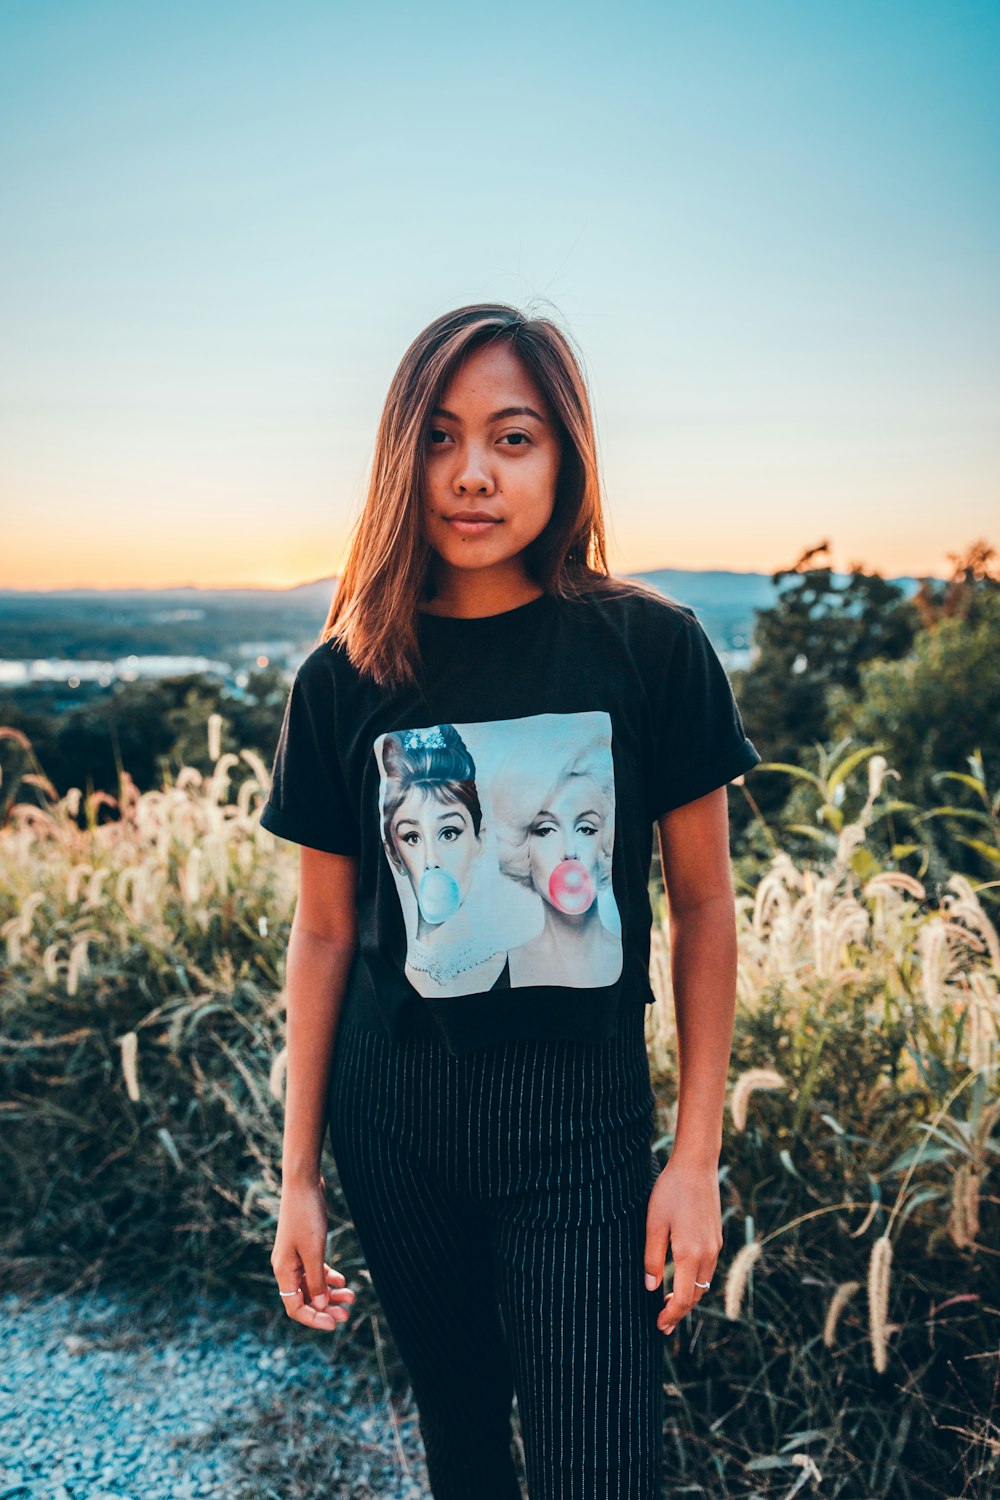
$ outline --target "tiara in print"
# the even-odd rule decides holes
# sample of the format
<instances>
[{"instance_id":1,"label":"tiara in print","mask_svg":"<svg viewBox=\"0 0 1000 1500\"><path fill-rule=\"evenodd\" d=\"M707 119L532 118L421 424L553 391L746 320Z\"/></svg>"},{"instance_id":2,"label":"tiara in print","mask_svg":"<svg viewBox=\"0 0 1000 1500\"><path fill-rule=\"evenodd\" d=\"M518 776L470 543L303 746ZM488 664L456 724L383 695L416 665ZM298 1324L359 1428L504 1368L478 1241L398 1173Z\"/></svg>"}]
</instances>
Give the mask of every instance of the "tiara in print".
<instances>
[{"instance_id":1,"label":"tiara in print","mask_svg":"<svg viewBox=\"0 0 1000 1500\"><path fill-rule=\"evenodd\" d=\"M408 750L427 748L446 748L446 742L439 726L405 731L402 738L404 747Z\"/></svg>"}]
</instances>

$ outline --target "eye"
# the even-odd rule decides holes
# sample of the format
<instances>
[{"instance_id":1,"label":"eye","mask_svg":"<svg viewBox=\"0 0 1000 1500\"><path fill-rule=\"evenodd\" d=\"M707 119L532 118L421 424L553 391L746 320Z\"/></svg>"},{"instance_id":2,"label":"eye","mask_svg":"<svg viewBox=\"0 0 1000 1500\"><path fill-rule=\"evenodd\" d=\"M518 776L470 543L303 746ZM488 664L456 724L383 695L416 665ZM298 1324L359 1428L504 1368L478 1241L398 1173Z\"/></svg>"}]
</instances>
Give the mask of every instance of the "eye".
<instances>
[{"instance_id":1,"label":"eye","mask_svg":"<svg viewBox=\"0 0 1000 1500\"><path fill-rule=\"evenodd\" d=\"M500 441L504 442L511 439L510 446L521 447L530 445L532 440L528 434L520 432L514 432L503 435ZM431 428L428 432L429 445L440 447L450 438L450 434L440 428Z\"/></svg>"}]
</instances>

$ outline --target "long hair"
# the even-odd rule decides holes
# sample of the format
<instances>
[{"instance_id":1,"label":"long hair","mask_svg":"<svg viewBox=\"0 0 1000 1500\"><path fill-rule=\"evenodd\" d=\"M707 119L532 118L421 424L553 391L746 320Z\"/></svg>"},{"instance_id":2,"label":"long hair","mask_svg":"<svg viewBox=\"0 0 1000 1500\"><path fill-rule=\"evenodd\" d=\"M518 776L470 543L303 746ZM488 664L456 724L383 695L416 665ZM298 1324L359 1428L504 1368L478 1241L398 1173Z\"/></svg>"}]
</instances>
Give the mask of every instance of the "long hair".
<instances>
[{"instance_id":1,"label":"long hair","mask_svg":"<svg viewBox=\"0 0 1000 1500\"><path fill-rule=\"evenodd\" d=\"M463 307L434 319L410 344L392 379L380 418L366 500L353 528L346 561L319 642L334 639L342 643L354 667L387 688L419 684L420 660L416 618L418 604L431 598L432 550L423 535L421 510L424 490L425 436L433 410L439 403L457 365L474 349L495 340L507 340L543 392L555 419L562 450L553 511L546 528L523 552L527 572L548 594L572 600L598 591L606 595L655 591L638 582L618 578L609 573L594 429L586 383L569 336L547 317L532 317L507 303L482 303Z\"/></svg>"}]
</instances>

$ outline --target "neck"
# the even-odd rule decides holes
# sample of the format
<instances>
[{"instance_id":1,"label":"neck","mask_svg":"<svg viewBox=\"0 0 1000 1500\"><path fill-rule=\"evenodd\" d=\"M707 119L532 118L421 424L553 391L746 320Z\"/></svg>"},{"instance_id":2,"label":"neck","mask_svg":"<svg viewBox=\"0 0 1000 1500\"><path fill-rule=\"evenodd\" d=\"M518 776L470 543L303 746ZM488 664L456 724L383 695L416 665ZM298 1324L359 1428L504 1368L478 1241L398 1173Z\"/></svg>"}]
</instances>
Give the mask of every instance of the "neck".
<instances>
[{"instance_id":1,"label":"neck","mask_svg":"<svg viewBox=\"0 0 1000 1500\"><path fill-rule=\"evenodd\" d=\"M545 591L521 569L516 571L492 569L477 570L440 570L433 578L434 598L419 605L420 611L459 617L476 617L501 613L532 601Z\"/></svg>"},{"instance_id":2,"label":"neck","mask_svg":"<svg viewBox=\"0 0 1000 1500\"><path fill-rule=\"evenodd\" d=\"M578 962L579 944L583 938L598 936L604 932L596 900L586 912L574 914L560 912L548 903L544 902L544 931L547 939L556 953L564 951L567 962Z\"/></svg>"}]
</instances>

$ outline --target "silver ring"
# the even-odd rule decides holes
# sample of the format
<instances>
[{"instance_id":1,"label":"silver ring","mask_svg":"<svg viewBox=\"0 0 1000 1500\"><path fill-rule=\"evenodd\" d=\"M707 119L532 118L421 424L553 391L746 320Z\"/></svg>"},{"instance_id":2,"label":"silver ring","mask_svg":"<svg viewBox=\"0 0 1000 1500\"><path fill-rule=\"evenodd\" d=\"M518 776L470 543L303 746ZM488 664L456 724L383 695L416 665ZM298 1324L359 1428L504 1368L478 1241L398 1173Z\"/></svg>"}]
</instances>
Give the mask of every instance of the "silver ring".
<instances>
[{"instance_id":1,"label":"silver ring","mask_svg":"<svg viewBox=\"0 0 1000 1500\"><path fill-rule=\"evenodd\" d=\"M287 1298L292 1297L298 1296L300 1294L299 1291L287 1292L279 1292L279 1296Z\"/></svg>"},{"instance_id":2,"label":"silver ring","mask_svg":"<svg viewBox=\"0 0 1000 1500\"><path fill-rule=\"evenodd\" d=\"M694 1281L694 1286L706 1289L710 1287L711 1282L701 1283Z\"/></svg>"}]
</instances>

